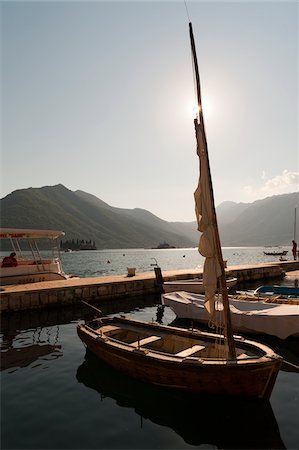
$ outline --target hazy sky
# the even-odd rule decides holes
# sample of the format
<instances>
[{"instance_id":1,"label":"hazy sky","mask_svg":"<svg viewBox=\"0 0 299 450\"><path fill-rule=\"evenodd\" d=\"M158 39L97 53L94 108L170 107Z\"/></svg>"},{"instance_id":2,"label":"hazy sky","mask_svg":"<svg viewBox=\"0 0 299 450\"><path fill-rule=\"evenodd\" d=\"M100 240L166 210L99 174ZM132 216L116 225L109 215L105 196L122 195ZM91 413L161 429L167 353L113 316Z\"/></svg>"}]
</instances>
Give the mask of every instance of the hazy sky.
<instances>
[{"instance_id":1,"label":"hazy sky","mask_svg":"<svg viewBox=\"0 0 299 450\"><path fill-rule=\"evenodd\" d=\"M2 2L2 143L1 198L17 189L62 183L71 190L79 189L95 195L111 205L126 208L144 207L165 220L195 220L193 194L197 184L198 170L193 124L194 90L186 9L183 1L87 2L9 2ZM216 204L226 200L249 202L271 195L297 191L299 178L298 155L298 2L202 2L187 2L195 36L201 76L205 118Z\"/></svg>"}]
</instances>

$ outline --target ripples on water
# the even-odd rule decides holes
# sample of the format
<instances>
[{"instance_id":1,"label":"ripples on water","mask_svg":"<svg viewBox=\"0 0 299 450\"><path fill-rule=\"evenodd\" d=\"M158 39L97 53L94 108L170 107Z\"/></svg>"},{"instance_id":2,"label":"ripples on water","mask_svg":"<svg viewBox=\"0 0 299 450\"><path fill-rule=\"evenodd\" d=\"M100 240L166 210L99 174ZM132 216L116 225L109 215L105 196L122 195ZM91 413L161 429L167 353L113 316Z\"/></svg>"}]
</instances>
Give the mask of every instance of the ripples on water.
<instances>
[{"instance_id":1,"label":"ripples on water","mask_svg":"<svg viewBox=\"0 0 299 450\"><path fill-rule=\"evenodd\" d=\"M285 341L268 338L262 339L293 364L282 366L270 402L238 400L171 394L130 379L107 367L85 349L76 333L76 325L89 316L92 311L78 307L65 309L17 314L2 317L1 323L2 415L2 449L74 449L108 449L199 448L298 448L299 439L298 420L299 361L298 340L292 338ZM161 310L157 307L159 297L152 297L101 304L104 314L122 313L146 321L161 319ZM167 307L162 316L163 324L170 324L176 317Z\"/></svg>"},{"instance_id":2,"label":"ripples on water","mask_svg":"<svg viewBox=\"0 0 299 450\"><path fill-rule=\"evenodd\" d=\"M156 261L162 270L191 269L202 268L203 262L203 258L198 252L196 248L189 248L185 249L166 249L162 250L150 249L129 249L73 252L61 254L64 269L66 273L70 273L82 277L91 277L115 275L127 274L127 267L135 267L137 272L147 272L153 270L153 265ZM278 257L268 256L264 255L264 247L223 247L223 256L228 262L228 266L258 263L271 262L276 258L278 262ZM291 258L291 249L285 246L284 249L288 249L288 258Z\"/></svg>"}]
</instances>

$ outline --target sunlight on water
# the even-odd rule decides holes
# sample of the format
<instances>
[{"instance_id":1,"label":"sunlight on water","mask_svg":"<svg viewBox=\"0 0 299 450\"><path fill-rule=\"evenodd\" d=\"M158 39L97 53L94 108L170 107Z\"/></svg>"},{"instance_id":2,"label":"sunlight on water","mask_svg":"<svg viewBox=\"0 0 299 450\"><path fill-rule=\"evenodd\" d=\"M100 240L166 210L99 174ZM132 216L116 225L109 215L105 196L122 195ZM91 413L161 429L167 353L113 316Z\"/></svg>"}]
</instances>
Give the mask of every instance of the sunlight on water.
<instances>
[{"instance_id":1,"label":"sunlight on water","mask_svg":"<svg viewBox=\"0 0 299 450\"><path fill-rule=\"evenodd\" d=\"M92 277L127 274L127 267L135 267L137 273L152 271L156 261L163 271L182 269L194 269L203 267L204 259L199 253L196 248L186 249L163 249L159 250L153 249L128 249L74 252L68 253L62 253L63 266L66 273L70 273L82 277ZM264 255L264 247L223 247L223 258L228 261L228 266L258 263L271 262L279 258Z\"/></svg>"},{"instance_id":2,"label":"sunlight on water","mask_svg":"<svg viewBox=\"0 0 299 450\"><path fill-rule=\"evenodd\" d=\"M153 271L156 261L163 271L186 269L202 269L204 260L196 248L189 248L183 249L125 249L105 250L62 252L61 257L65 273L75 275L81 277L93 277L119 275L127 274L127 267L135 267L137 273ZM270 263L274 261L279 261L278 257L272 256L268 256L264 254L265 247L222 247L223 259L227 261L228 266L259 263ZM283 247L288 250L287 258L291 259L291 249L287 247ZM44 257L51 257L51 252L41 252ZM8 253L1 252L0 256L4 256Z\"/></svg>"}]
</instances>

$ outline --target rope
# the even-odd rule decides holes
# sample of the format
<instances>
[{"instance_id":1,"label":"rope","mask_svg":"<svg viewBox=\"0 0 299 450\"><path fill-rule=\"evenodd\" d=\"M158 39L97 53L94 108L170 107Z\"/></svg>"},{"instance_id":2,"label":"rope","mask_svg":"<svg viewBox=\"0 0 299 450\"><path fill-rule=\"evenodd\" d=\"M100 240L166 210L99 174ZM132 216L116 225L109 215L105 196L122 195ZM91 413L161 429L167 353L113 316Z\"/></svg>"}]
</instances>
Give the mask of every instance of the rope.
<instances>
[{"instance_id":1,"label":"rope","mask_svg":"<svg viewBox=\"0 0 299 450\"><path fill-rule=\"evenodd\" d=\"M222 298L218 292L215 302L215 308L213 317L209 320L208 324L209 328L212 328L217 336L215 339L215 352L217 352L217 357L221 359L224 355L228 358L229 351L227 338L225 330L223 318L224 310L222 301ZM221 335L224 335L224 342L221 336Z\"/></svg>"},{"instance_id":2,"label":"rope","mask_svg":"<svg viewBox=\"0 0 299 450\"><path fill-rule=\"evenodd\" d=\"M186 10L187 17L189 22L191 22L188 9L187 5L186 0L184 0L184 2Z\"/></svg>"},{"instance_id":3,"label":"rope","mask_svg":"<svg viewBox=\"0 0 299 450\"><path fill-rule=\"evenodd\" d=\"M299 366L287 361L283 360L283 363L288 365L298 370L299 370Z\"/></svg>"}]
</instances>

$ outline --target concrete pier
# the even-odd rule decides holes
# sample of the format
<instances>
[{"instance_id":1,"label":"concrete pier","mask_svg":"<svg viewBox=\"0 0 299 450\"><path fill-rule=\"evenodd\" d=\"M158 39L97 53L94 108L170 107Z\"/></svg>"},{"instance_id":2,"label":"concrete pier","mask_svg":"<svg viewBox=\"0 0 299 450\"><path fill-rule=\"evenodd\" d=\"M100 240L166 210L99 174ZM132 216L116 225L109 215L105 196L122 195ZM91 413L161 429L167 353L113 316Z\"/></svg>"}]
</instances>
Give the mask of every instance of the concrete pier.
<instances>
[{"instance_id":1,"label":"concrete pier","mask_svg":"<svg viewBox=\"0 0 299 450\"><path fill-rule=\"evenodd\" d=\"M102 300L109 300L161 293L161 288L157 282L154 272L139 273L132 277L124 276L116 276L89 278L72 278L65 280L61 280L18 285L2 286L0 294L0 312L5 313L46 308L61 306L72 305L79 303L83 300L90 302L98 302ZM299 261L285 261L266 264L262 264L235 266L229 266L226 270L227 276L232 276L238 278L238 283L254 281L266 281L272 279L282 278L286 272L299 271ZM197 269L192 269L188 270L178 270L161 272L165 281L180 279L191 279L197 277L202 278L202 271Z\"/></svg>"}]
</instances>

